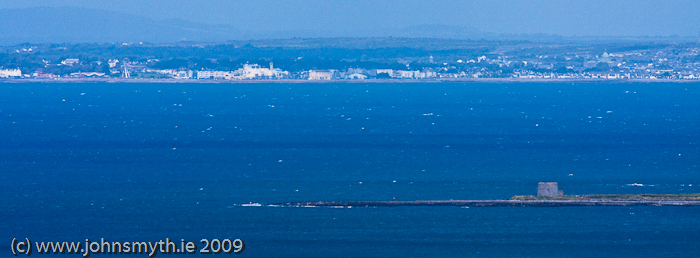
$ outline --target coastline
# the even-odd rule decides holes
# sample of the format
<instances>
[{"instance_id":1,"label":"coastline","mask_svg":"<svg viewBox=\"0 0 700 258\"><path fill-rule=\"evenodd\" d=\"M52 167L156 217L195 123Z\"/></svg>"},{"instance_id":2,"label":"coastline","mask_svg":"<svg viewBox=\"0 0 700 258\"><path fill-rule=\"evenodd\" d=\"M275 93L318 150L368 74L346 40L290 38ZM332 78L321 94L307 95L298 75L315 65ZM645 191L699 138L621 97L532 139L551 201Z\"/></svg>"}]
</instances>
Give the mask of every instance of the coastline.
<instances>
[{"instance_id":1,"label":"coastline","mask_svg":"<svg viewBox=\"0 0 700 258\"><path fill-rule=\"evenodd\" d=\"M354 201L324 202L320 201L314 202L292 202L269 204L266 206L301 207L384 207L409 206L444 206L489 207L553 207L576 206L700 206L700 194L598 194L594 195L570 195L548 196L518 195L514 196L507 200L425 200L403 201ZM540 183L540 188L547 188L546 183ZM240 206L262 206L258 205L244 204ZM549 185L556 185L556 183L549 183Z\"/></svg>"},{"instance_id":2,"label":"coastline","mask_svg":"<svg viewBox=\"0 0 700 258\"><path fill-rule=\"evenodd\" d=\"M388 207L411 206L448 206L471 207L577 207L600 206L700 206L700 200L620 200L598 199L592 199L590 200L428 200L406 201L358 201L336 202L294 202L269 204L263 206L281 207ZM262 206L264 205L249 205L243 204L242 206Z\"/></svg>"},{"instance_id":3,"label":"coastline","mask_svg":"<svg viewBox=\"0 0 700 258\"><path fill-rule=\"evenodd\" d=\"M346 83L354 84L359 83L439 83L462 82L495 83L527 82L542 83L552 82L557 83L567 82L578 83L600 82L607 83L698 83L700 80L682 80L660 79L599 79L587 78L568 79L512 78L447 78L425 79L376 79L354 80L317 80L295 79L246 80L221 80L177 79L133 79L111 78L60 78L56 79L0 79L0 83L193 83L216 84L244 84L267 83Z\"/></svg>"}]
</instances>

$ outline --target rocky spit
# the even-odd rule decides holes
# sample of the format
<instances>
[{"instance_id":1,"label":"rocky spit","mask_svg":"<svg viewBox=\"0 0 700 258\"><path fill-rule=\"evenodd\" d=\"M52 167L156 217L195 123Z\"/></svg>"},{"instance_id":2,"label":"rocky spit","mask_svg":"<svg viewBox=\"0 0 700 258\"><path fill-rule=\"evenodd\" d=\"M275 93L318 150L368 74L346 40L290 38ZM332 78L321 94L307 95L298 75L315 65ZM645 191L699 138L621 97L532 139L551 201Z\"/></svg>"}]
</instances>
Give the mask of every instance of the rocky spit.
<instances>
[{"instance_id":1,"label":"rocky spit","mask_svg":"<svg viewBox=\"0 0 700 258\"><path fill-rule=\"evenodd\" d=\"M269 204L267 206L310 207L386 207L409 206L451 206L474 207L558 207L591 206L700 206L700 200L618 200L593 199L589 200L427 200L405 201L354 201L332 202L292 202Z\"/></svg>"}]
</instances>

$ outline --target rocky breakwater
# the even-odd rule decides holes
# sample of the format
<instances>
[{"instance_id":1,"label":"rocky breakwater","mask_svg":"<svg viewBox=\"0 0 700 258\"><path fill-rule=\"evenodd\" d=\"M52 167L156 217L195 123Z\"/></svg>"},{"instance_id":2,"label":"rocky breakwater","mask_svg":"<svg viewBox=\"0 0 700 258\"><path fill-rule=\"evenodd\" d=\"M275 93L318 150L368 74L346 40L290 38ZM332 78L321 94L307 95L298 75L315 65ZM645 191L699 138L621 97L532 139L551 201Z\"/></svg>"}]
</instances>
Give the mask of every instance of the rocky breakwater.
<instances>
[{"instance_id":1,"label":"rocky breakwater","mask_svg":"<svg viewBox=\"0 0 700 258\"><path fill-rule=\"evenodd\" d=\"M615 200L605 199L558 200L554 199L536 199L534 200L427 200L405 201L355 201L333 202L293 202L269 204L273 206L302 207L386 207L409 206L451 206L474 207L560 207L583 206L700 206L700 200L629 200L619 199Z\"/></svg>"}]
</instances>

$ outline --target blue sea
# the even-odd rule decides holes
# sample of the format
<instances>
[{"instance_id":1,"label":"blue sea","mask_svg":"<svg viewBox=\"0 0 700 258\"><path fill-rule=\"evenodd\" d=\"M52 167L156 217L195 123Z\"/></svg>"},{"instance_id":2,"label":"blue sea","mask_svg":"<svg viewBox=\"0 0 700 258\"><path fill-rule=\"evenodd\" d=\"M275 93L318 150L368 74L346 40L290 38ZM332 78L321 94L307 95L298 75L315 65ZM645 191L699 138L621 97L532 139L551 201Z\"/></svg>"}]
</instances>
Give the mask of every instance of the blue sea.
<instances>
[{"instance_id":1,"label":"blue sea","mask_svg":"<svg viewBox=\"0 0 700 258\"><path fill-rule=\"evenodd\" d=\"M193 241L201 248L200 239L242 239L245 243L244 253L213 255L245 257L700 257L700 207L557 207L553 208L419 207L338 208L246 207L239 204L308 201L493 199L536 194L537 182L557 182L565 194L700 193L700 83L602 83L595 82L509 83L247 83L243 84L117 83L0 83L0 257L10 257L12 238L40 241L155 241L167 239ZM145 254L93 255L93 257L149 257ZM83 257L77 254L49 255L35 253L31 256ZM159 254L155 257L183 256Z\"/></svg>"}]
</instances>

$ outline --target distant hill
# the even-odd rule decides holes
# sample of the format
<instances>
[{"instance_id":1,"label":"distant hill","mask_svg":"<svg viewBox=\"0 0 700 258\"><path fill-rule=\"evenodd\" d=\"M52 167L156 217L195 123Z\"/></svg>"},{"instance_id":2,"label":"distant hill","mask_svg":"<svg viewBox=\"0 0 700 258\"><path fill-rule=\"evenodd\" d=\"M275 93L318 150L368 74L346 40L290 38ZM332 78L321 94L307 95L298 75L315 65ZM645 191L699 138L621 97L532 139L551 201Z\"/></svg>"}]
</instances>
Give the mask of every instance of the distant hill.
<instances>
[{"instance_id":1,"label":"distant hill","mask_svg":"<svg viewBox=\"0 0 700 258\"><path fill-rule=\"evenodd\" d=\"M167 20L158 20L127 14L103 10L72 7L39 7L20 9L0 9L0 46L14 45L24 43L103 43L136 42L171 43L184 41L195 42L219 42L235 40L287 39L296 38L367 37L390 37L477 40L500 40L542 42L546 43L575 41L593 43L628 41L667 41L678 42L697 41L697 37L565 37L553 34L499 34L481 31L470 27L443 25L417 25L395 28L388 27L362 28L347 31L333 30L288 30L252 31L244 30L228 25L212 25L177 19Z\"/></svg>"},{"instance_id":2,"label":"distant hill","mask_svg":"<svg viewBox=\"0 0 700 258\"><path fill-rule=\"evenodd\" d=\"M37 7L39 8L16 9L0 9L0 45L11 45L28 42L33 43L67 43L90 42L158 42L197 41L220 41L242 39L243 33L242 31L227 25L213 25L203 24L182 20L171 20L159 21L142 17L103 10L69 7Z\"/></svg>"},{"instance_id":3,"label":"distant hill","mask_svg":"<svg viewBox=\"0 0 700 258\"><path fill-rule=\"evenodd\" d=\"M39 7L22 9L0 9L0 45L14 45L22 43L54 43L141 42L166 43L183 41L208 42L218 42L231 40L276 39L299 37L310 38L345 37L384 37L388 36L401 37L426 38L508 40L526 40L543 41L560 40L561 36L551 35L498 35L494 33L482 32L474 28L444 25L419 25L402 28L383 28L361 29L350 31L295 30L273 31L246 31L227 25L211 25L182 20L155 20L143 17L104 10L72 7Z\"/></svg>"}]
</instances>

